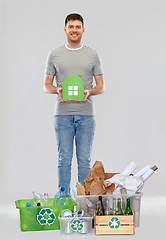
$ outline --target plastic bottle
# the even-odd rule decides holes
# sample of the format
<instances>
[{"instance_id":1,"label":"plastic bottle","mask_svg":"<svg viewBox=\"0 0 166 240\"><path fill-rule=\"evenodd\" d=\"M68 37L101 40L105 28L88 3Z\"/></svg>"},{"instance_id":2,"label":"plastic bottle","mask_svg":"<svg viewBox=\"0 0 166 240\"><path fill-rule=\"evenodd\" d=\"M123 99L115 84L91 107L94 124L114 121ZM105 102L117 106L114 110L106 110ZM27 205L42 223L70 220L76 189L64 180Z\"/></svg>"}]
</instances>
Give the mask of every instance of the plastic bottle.
<instances>
[{"instance_id":1,"label":"plastic bottle","mask_svg":"<svg viewBox=\"0 0 166 240\"><path fill-rule=\"evenodd\" d=\"M65 205L66 197L66 195L64 191L65 190L64 187L61 187L57 193L55 195L53 205Z\"/></svg>"},{"instance_id":2,"label":"plastic bottle","mask_svg":"<svg viewBox=\"0 0 166 240\"><path fill-rule=\"evenodd\" d=\"M50 199L48 195L48 193L44 193L44 198L47 204L47 206L50 206Z\"/></svg>"},{"instance_id":3,"label":"plastic bottle","mask_svg":"<svg viewBox=\"0 0 166 240\"><path fill-rule=\"evenodd\" d=\"M33 192L33 196L34 202L37 206L37 203L40 203L41 206L47 206L47 202L42 195L36 192Z\"/></svg>"},{"instance_id":4,"label":"plastic bottle","mask_svg":"<svg viewBox=\"0 0 166 240\"><path fill-rule=\"evenodd\" d=\"M129 197L126 201L126 206L125 215L132 215L132 211L130 207L130 201Z\"/></svg>"},{"instance_id":5,"label":"plastic bottle","mask_svg":"<svg viewBox=\"0 0 166 240\"><path fill-rule=\"evenodd\" d=\"M36 207L36 205L29 202L27 202L26 205L28 207Z\"/></svg>"}]
</instances>

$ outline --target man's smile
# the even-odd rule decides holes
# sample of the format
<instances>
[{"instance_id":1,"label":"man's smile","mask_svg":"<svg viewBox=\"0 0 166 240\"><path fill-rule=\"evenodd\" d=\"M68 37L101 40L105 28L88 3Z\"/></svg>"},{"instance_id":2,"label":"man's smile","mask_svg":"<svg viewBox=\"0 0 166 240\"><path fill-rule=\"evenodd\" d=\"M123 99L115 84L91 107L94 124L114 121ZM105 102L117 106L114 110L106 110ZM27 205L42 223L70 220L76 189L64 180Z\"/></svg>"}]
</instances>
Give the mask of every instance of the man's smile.
<instances>
[{"instance_id":1,"label":"man's smile","mask_svg":"<svg viewBox=\"0 0 166 240\"><path fill-rule=\"evenodd\" d=\"M71 35L71 36L76 37L79 35L74 33L72 34Z\"/></svg>"}]
</instances>

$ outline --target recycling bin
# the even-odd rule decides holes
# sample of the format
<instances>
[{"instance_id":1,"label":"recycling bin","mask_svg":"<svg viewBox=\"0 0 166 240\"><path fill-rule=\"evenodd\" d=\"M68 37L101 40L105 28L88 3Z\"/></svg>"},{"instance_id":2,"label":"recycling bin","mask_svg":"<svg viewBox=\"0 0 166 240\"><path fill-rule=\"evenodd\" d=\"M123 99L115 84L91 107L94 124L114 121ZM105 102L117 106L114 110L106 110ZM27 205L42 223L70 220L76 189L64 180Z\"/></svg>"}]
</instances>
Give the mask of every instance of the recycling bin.
<instances>
[{"instance_id":1,"label":"recycling bin","mask_svg":"<svg viewBox=\"0 0 166 240\"><path fill-rule=\"evenodd\" d=\"M59 214L60 228L62 234L70 234L75 233L86 234L90 234L92 230L92 216L86 217L74 217L76 216L71 217L67 217L67 218L61 216L63 215Z\"/></svg>"},{"instance_id":2,"label":"recycling bin","mask_svg":"<svg viewBox=\"0 0 166 240\"><path fill-rule=\"evenodd\" d=\"M123 199L123 203L125 203L127 198L130 198L131 208L133 210L135 217L135 227L139 227L140 223L140 215L141 199L142 193L138 193L134 194L125 194L121 195L119 194L101 195L103 200L103 204L105 205L105 201L108 197L109 199L110 208L112 208L113 200L113 198L119 198L119 197ZM97 207L97 203L99 196L97 195L77 195L76 199L77 205L76 209L82 209L85 211L93 214Z\"/></svg>"},{"instance_id":3,"label":"recycling bin","mask_svg":"<svg viewBox=\"0 0 166 240\"><path fill-rule=\"evenodd\" d=\"M50 198L50 206L28 207L27 208L26 203L30 201L29 199L20 200L16 200L15 203L17 209L19 209L20 219L20 226L22 231L34 231L51 230L55 230L60 229L60 225L58 217L61 212L65 209L70 209L73 213L74 211L74 207L77 205L75 201L71 198L66 198L65 205L52 205L53 203L54 198ZM31 203L33 203L33 200L31 200Z\"/></svg>"}]
</instances>

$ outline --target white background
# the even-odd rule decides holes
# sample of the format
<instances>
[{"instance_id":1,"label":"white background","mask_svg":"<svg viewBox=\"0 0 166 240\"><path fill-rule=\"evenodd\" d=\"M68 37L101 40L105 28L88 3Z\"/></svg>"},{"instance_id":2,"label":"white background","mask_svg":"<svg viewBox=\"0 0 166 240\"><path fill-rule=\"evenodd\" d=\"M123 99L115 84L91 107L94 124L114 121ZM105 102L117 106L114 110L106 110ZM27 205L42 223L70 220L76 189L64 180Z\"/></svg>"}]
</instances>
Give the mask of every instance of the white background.
<instances>
[{"instance_id":1,"label":"white background","mask_svg":"<svg viewBox=\"0 0 166 240\"><path fill-rule=\"evenodd\" d=\"M166 146L166 96L165 92L166 68L166 4L164 0L140 0L80 1L63 1L49 0L45 1L33 0L0 0L0 46L1 50L0 59L1 72L0 99L0 125L1 129L0 140L0 180L1 204L9 203L14 205L14 200L32 197L32 191L35 190L41 193L48 192L52 198L57 190L57 149L53 123L55 96L47 94L43 91L44 70L47 56L50 51L62 45L67 41L63 28L66 15L73 12L81 13L85 20L85 32L82 40L83 44L97 50L102 60L106 85L106 92L102 95L94 97L96 108L96 120L97 124L92 155L92 166L96 160L102 161L106 172L121 172L133 160L138 166L137 171L148 164L152 167L155 163L160 169L146 182L143 191L143 197L165 196L165 188ZM77 180L77 162L74 154L73 162L71 188L75 188Z\"/></svg>"}]
</instances>

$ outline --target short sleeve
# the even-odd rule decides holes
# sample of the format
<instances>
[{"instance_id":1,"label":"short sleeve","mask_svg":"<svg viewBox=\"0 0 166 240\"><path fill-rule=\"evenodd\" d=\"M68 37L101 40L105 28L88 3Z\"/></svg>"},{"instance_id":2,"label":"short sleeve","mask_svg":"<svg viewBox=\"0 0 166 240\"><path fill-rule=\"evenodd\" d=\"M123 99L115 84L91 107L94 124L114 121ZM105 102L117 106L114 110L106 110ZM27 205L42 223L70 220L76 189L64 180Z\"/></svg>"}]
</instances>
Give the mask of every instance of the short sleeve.
<instances>
[{"instance_id":1,"label":"short sleeve","mask_svg":"<svg viewBox=\"0 0 166 240\"><path fill-rule=\"evenodd\" d=\"M99 75L103 74L103 69L100 57L99 56L97 53L96 51L94 59L93 72L94 77L95 75Z\"/></svg>"},{"instance_id":2,"label":"short sleeve","mask_svg":"<svg viewBox=\"0 0 166 240\"><path fill-rule=\"evenodd\" d=\"M56 69L54 65L52 60L53 58L51 53L50 53L47 58L46 62L45 73L50 74L55 76L56 74Z\"/></svg>"}]
</instances>

